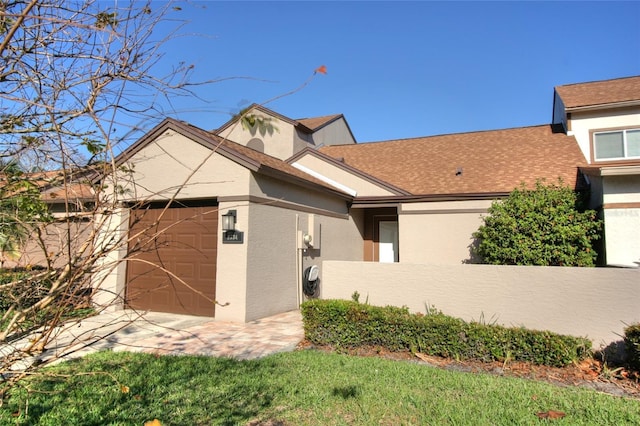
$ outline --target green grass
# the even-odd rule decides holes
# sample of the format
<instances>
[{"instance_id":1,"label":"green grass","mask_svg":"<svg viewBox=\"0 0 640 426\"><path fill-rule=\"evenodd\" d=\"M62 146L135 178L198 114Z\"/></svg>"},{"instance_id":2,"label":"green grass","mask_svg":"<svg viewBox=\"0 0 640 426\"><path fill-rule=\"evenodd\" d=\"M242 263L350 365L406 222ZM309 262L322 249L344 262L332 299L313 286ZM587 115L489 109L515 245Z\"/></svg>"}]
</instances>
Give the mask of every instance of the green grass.
<instances>
[{"instance_id":1,"label":"green grass","mask_svg":"<svg viewBox=\"0 0 640 426\"><path fill-rule=\"evenodd\" d=\"M561 387L529 380L447 371L413 363L309 351L300 351L272 356L256 361L238 361L216 358L186 356L180 357L104 352L58 366L52 372L71 375L70 379L34 379L24 384L32 390L28 395L24 388L13 393L0 410L0 424L69 425L140 425L157 417L164 425L243 425L253 421L278 420L287 425L545 425L548 420L541 420L534 414L550 410L563 411L567 417L552 422L559 425L611 425L640 424L640 401L610 396L583 389Z\"/></svg>"}]
</instances>

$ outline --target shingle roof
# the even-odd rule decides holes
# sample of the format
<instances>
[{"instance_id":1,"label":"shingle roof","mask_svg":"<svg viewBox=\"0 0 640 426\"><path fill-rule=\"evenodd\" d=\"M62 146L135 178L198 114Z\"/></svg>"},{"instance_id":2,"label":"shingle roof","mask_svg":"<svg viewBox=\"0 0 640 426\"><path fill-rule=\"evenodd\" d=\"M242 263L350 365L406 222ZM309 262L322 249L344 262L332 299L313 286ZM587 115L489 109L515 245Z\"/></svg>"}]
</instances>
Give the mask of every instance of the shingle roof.
<instances>
[{"instance_id":1,"label":"shingle roof","mask_svg":"<svg viewBox=\"0 0 640 426\"><path fill-rule=\"evenodd\" d=\"M555 89L560 96L566 108L572 108L601 105L640 100L640 76L601 81L574 84L558 86Z\"/></svg>"},{"instance_id":2,"label":"shingle roof","mask_svg":"<svg viewBox=\"0 0 640 426\"><path fill-rule=\"evenodd\" d=\"M405 190L414 195L508 193L522 182L532 186L538 178L545 178L550 182L555 182L559 176L571 187L576 187L579 166L587 164L574 137L556 131L549 125L446 135L351 145L328 146L321 148L321 152L335 158L343 158L346 164Z\"/></svg>"},{"instance_id":3,"label":"shingle roof","mask_svg":"<svg viewBox=\"0 0 640 426\"><path fill-rule=\"evenodd\" d=\"M330 115L326 116L296 119L297 122L303 125L313 131L315 131L319 128L343 116L341 114Z\"/></svg>"}]
</instances>

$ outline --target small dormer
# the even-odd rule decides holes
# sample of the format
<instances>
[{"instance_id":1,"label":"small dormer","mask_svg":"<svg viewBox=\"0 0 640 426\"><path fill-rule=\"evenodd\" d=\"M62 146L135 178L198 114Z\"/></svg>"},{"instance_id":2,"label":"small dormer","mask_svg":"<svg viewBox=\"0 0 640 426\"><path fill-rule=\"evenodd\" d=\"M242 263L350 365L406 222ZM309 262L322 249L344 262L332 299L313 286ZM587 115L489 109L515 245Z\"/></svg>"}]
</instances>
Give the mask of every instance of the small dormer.
<instances>
[{"instance_id":1,"label":"small dormer","mask_svg":"<svg viewBox=\"0 0 640 426\"><path fill-rule=\"evenodd\" d=\"M257 104L253 104L242 112L248 119L242 120L240 116L236 116L215 131L217 135L271 156L284 160L307 148L317 149L321 146L351 144L357 143L343 115L339 114L327 116L299 119L298 120L289 118Z\"/></svg>"}]
</instances>

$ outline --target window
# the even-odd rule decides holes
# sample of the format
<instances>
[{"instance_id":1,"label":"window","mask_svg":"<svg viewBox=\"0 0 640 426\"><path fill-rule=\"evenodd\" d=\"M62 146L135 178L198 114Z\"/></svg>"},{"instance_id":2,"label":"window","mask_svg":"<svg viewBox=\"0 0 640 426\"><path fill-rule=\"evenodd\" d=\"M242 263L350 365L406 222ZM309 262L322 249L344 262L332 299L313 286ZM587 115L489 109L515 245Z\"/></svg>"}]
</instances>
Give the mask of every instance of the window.
<instances>
[{"instance_id":1,"label":"window","mask_svg":"<svg viewBox=\"0 0 640 426\"><path fill-rule=\"evenodd\" d=\"M640 129L626 130L600 132L594 133L594 155L596 161L603 160L615 160L640 158Z\"/></svg>"}]
</instances>

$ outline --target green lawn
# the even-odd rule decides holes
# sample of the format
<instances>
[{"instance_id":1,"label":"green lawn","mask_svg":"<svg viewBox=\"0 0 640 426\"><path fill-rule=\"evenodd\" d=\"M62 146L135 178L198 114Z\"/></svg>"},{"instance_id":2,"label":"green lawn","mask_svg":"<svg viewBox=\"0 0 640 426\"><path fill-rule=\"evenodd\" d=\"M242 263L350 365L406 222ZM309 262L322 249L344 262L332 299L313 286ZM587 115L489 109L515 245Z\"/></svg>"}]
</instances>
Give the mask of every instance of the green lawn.
<instances>
[{"instance_id":1,"label":"green lawn","mask_svg":"<svg viewBox=\"0 0 640 426\"><path fill-rule=\"evenodd\" d=\"M260 420L270 425L374 425L535 425L551 423L561 425L609 425L640 424L640 401L615 397L577 388L565 388L528 380L447 371L414 363L309 351L278 354L258 361L240 361L203 357L156 357L152 355L104 352L58 366L54 371L59 374L71 374L71 379L33 380L25 384L32 390L28 397L24 389L16 392L0 409L0 424L85 425L141 425L156 418L164 425L243 425ZM549 410L563 411L567 416L559 420L540 420L535 414Z\"/></svg>"}]
</instances>

